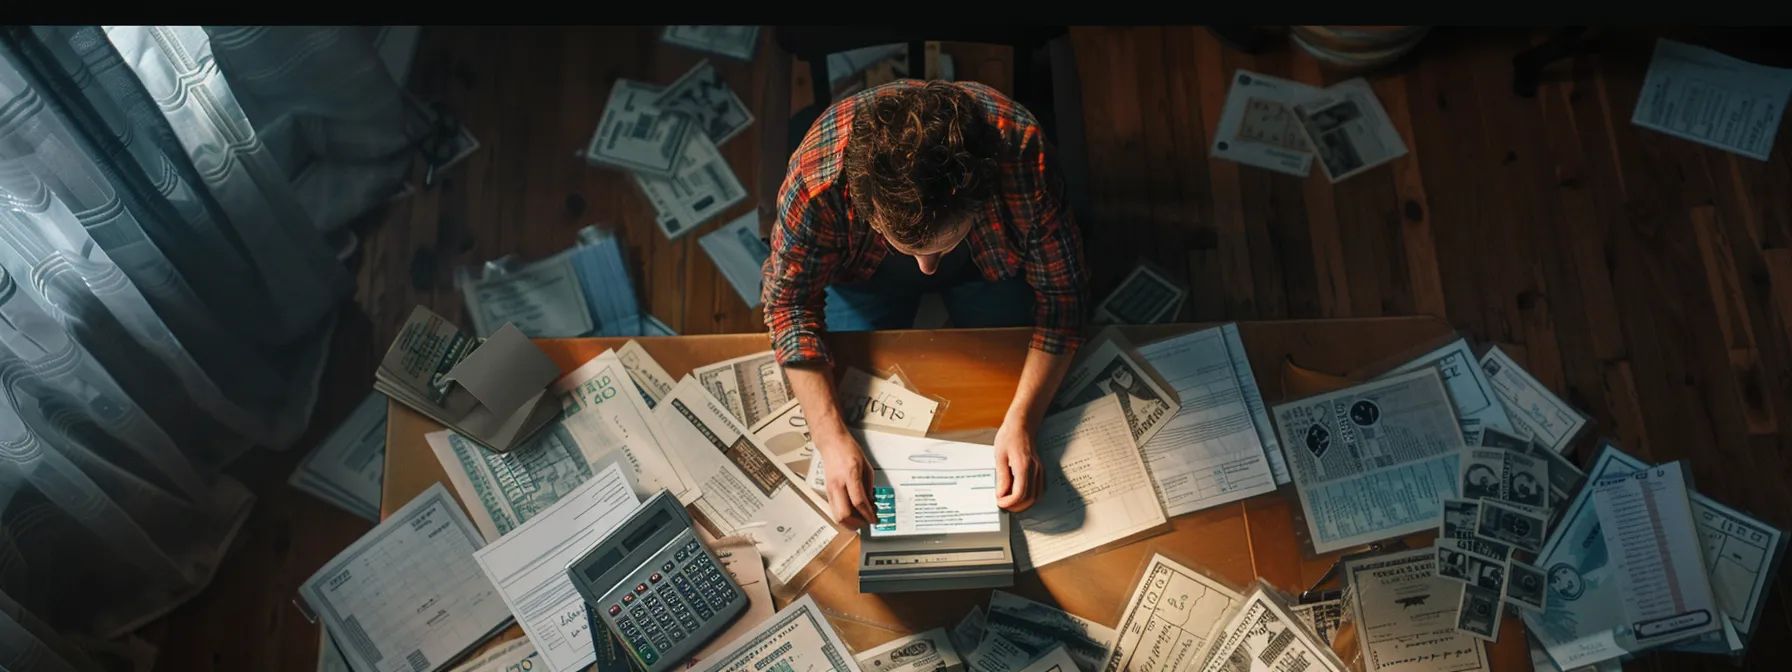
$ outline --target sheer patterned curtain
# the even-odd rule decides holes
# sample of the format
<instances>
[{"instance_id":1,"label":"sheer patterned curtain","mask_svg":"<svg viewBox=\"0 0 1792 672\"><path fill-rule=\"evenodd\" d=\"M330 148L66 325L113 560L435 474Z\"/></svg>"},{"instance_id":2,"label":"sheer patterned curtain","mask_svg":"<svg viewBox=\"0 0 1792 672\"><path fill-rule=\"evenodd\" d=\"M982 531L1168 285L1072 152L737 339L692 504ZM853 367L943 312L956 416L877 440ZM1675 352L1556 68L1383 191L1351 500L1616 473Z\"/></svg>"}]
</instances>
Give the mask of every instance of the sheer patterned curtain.
<instances>
[{"instance_id":1,"label":"sheer patterned curtain","mask_svg":"<svg viewBox=\"0 0 1792 672\"><path fill-rule=\"evenodd\" d=\"M224 464L249 447L286 448L308 422L335 313L352 291L351 279L323 235L392 196L430 122L383 68L367 28L31 27L0 28L0 669L87 670L141 668L146 647L128 635L205 587L254 500L242 485L218 473Z\"/></svg>"}]
</instances>

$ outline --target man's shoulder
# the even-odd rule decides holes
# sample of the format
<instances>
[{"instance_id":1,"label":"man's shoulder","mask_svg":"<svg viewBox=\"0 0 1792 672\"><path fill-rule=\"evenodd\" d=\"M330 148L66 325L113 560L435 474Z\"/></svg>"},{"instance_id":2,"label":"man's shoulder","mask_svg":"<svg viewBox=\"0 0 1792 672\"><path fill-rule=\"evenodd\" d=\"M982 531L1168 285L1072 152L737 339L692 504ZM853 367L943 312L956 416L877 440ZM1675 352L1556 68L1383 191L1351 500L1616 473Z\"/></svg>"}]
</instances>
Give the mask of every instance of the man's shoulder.
<instances>
[{"instance_id":1,"label":"man's shoulder","mask_svg":"<svg viewBox=\"0 0 1792 672\"><path fill-rule=\"evenodd\" d=\"M830 105L811 125L797 149L792 155L787 170L786 191L796 186L803 196L811 198L836 186L840 181L844 172L844 155L851 131L857 95L849 96Z\"/></svg>"}]
</instances>

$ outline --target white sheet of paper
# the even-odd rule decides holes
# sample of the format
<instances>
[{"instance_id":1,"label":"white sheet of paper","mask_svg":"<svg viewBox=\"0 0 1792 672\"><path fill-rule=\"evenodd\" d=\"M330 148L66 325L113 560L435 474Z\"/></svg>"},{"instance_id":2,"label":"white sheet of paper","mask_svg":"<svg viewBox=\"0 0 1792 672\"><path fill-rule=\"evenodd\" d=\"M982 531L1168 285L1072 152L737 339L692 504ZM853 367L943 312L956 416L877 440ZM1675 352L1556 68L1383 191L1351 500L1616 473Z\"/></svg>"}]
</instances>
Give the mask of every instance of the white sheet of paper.
<instances>
[{"instance_id":1,"label":"white sheet of paper","mask_svg":"<svg viewBox=\"0 0 1792 672\"><path fill-rule=\"evenodd\" d=\"M930 428L937 412L939 402L907 389L889 380L875 377L855 367L848 367L837 386L836 395L843 412L843 421L849 426L919 436L925 435Z\"/></svg>"},{"instance_id":2,"label":"white sheet of paper","mask_svg":"<svg viewBox=\"0 0 1792 672\"><path fill-rule=\"evenodd\" d=\"M1161 431L1141 447L1167 512L1172 517L1276 490L1274 477L1230 358L1223 328L1212 328L1140 346L1136 349L1180 397L1182 407Z\"/></svg>"},{"instance_id":3,"label":"white sheet of paper","mask_svg":"<svg viewBox=\"0 0 1792 672\"><path fill-rule=\"evenodd\" d=\"M1239 331L1237 323L1229 323L1221 327L1228 355L1231 359L1233 372L1239 381L1240 389L1277 485L1292 483L1286 463L1284 452L1271 422Z\"/></svg>"},{"instance_id":4,"label":"white sheet of paper","mask_svg":"<svg viewBox=\"0 0 1792 672\"><path fill-rule=\"evenodd\" d=\"M1631 121L1637 125L1762 161L1768 161L1792 88L1792 70L1749 63L1709 49L1659 38Z\"/></svg>"},{"instance_id":5,"label":"white sheet of paper","mask_svg":"<svg viewBox=\"0 0 1792 672\"><path fill-rule=\"evenodd\" d=\"M675 175L689 138L703 133L690 116L659 109L655 104L665 87L619 78L613 86L598 127L585 152L587 161L634 173L643 173L668 179Z\"/></svg>"},{"instance_id":6,"label":"white sheet of paper","mask_svg":"<svg viewBox=\"0 0 1792 672\"><path fill-rule=\"evenodd\" d=\"M614 446L598 445L591 459L600 459L613 448L623 454L637 493L644 499L663 489L668 490L682 505L695 501L701 493L688 467L667 448L662 430L648 405L638 396L628 393L633 381L620 357L612 350L606 350L554 383L554 391L560 395L565 422L575 436L603 436L612 440Z\"/></svg>"},{"instance_id":7,"label":"white sheet of paper","mask_svg":"<svg viewBox=\"0 0 1792 672\"><path fill-rule=\"evenodd\" d=\"M872 537L885 537L995 531L1000 530L1000 510L997 505L994 451L991 446L901 435L868 430L853 431L873 468L873 497L878 519L869 527Z\"/></svg>"},{"instance_id":8,"label":"white sheet of paper","mask_svg":"<svg viewBox=\"0 0 1792 672\"><path fill-rule=\"evenodd\" d=\"M1760 616L1766 588L1772 578L1770 571L1785 548L1781 530L1697 493L1692 496L1692 506L1712 587L1720 606L1733 622L1736 630L1743 635L1753 634L1756 619Z\"/></svg>"},{"instance_id":9,"label":"white sheet of paper","mask_svg":"<svg viewBox=\"0 0 1792 672\"><path fill-rule=\"evenodd\" d=\"M1272 410L1289 460L1314 552L1324 553L1438 527L1442 516L1442 499L1456 498L1462 435L1449 398L1436 368L1427 368L1276 406Z\"/></svg>"},{"instance_id":10,"label":"white sheet of paper","mask_svg":"<svg viewBox=\"0 0 1792 672\"><path fill-rule=\"evenodd\" d=\"M1200 662L1216 631L1236 610L1243 599L1242 595L1183 565L1160 555L1154 555L1121 616L1113 644L1100 668L1100 672L1152 672L1185 670Z\"/></svg>"},{"instance_id":11,"label":"white sheet of paper","mask_svg":"<svg viewBox=\"0 0 1792 672\"><path fill-rule=\"evenodd\" d=\"M695 368L690 375L719 402L723 403L728 411L741 426L753 427L778 408L794 397L789 388L788 380L773 351L767 350Z\"/></svg>"},{"instance_id":12,"label":"white sheet of paper","mask_svg":"<svg viewBox=\"0 0 1792 672\"><path fill-rule=\"evenodd\" d=\"M1232 619L1221 628L1215 644L1199 668L1199 672L1277 672L1293 670L1308 672L1345 672L1345 668L1327 645L1301 627L1284 605L1259 588L1249 593Z\"/></svg>"},{"instance_id":13,"label":"white sheet of paper","mask_svg":"<svg viewBox=\"0 0 1792 672\"><path fill-rule=\"evenodd\" d=\"M1056 645L1064 645L1081 670L1097 670L1116 636L1113 630L1099 623L1085 619L1048 605L1023 598L1001 590L995 590L991 594L985 625L986 636L999 635L1027 651L1030 657L1040 656Z\"/></svg>"},{"instance_id":14,"label":"white sheet of paper","mask_svg":"<svg viewBox=\"0 0 1792 672\"><path fill-rule=\"evenodd\" d=\"M592 332L594 325L584 292L574 267L574 254L562 253L504 272L487 268L479 278L463 267L456 271L456 283L463 294L475 333L481 337L489 337L505 324L510 323L531 338L578 337Z\"/></svg>"},{"instance_id":15,"label":"white sheet of paper","mask_svg":"<svg viewBox=\"0 0 1792 672\"><path fill-rule=\"evenodd\" d=\"M745 534L753 538L778 583L789 582L834 539L837 531L787 480L727 409L699 384L695 375L683 378L654 411L674 452L691 470L704 495L691 504L722 535Z\"/></svg>"},{"instance_id":16,"label":"white sheet of paper","mask_svg":"<svg viewBox=\"0 0 1792 672\"><path fill-rule=\"evenodd\" d=\"M1359 77L1335 84L1295 104L1292 108L1310 145L1330 180L1335 183L1406 154L1408 149L1367 81Z\"/></svg>"},{"instance_id":17,"label":"white sheet of paper","mask_svg":"<svg viewBox=\"0 0 1792 672\"><path fill-rule=\"evenodd\" d=\"M300 463L289 479L290 484L356 515L378 522L382 493L388 397L378 392L372 392Z\"/></svg>"},{"instance_id":18,"label":"white sheet of paper","mask_svg":"<svg viewBox=\"0 0 1792 672\"><path fill-rule=\"evenodd\" d=\"M1117 397L1105 396L1044 418L1033 438L1039 460L1045 465L1045 492L1029 509L1014 516L1021 539L1015 544L1016 572L1029 571L1166 524L1167 517L1151 483L1150 473L1133 441Z\"/></svg>"},{"instance_id":19,"label":"white sheet of paper","mask_svg":"<svg viewBox=\"0 0 1792 672\"><path fill-rule=\"evenodd\" d=\"M318 570L299 587L299 594L325 626L351 643L341 651L354 669L371 672L413 672L417 660L430 667L455 658L509 622L511 616L493 584L482 574L472 555L484 542L445 486L436 483L398 510Z\"/></svg>"},{"instance_id":20,"label":"white sheet of paper","mask_svg":"<svg viewBox=\"0 0 1792 672\"><path fill-rule=\"evenodd\" d=\"M709 257L747 306L755 308L762 305L761 294L764 263L770 256L770 247L759 235L759 213L755 210L746 213L710 233L699 238L699 242Z\"/></svg>"},{"instance_id":21,"label":"white sheet of paper","mask_svg":"<svg viewBox=\"0 0 1792 672\"><path fill-rule=\"evenodd\" d=\"M1379 377L1385 378L1430 366L1439 370L1462 428L1465 444L1469 446L1481 446L1480 433L1482 427L1489 427L1509 433L1515 432L1503 405L1465 339L1458 340L1399 366Z\"/></svg>"},{"instance_id":22,"label":"white sheet of paper","mask_svg":"<svg viewBox=\"0 0 1792 672\"><path fill-rule=\"evenodd\" d=\"M1713 599L1697 539L1681 463L1676 462L1618 476L1603 478L1590 486L1608 555L1614 560L1621 606L1640 644L1672 641L1719 629L1723 616Z\"/></svg>"},{"instance_id":23,"label":"white sheet of paper","mask_svg":"<svg viewBox=\"0 0 1792 672\"><path fill-rule=\"evenodd\" d=\"M1488 380L1498 394L1514 429L1526 438L1535 437L1558 453L1565 453L1570 446L1570 442L1587 423L1586 417L1556 396L1496 346L1492 348L1481 358L1480 363Z\"/></svg>"},{"instance_id":24,"label":"white sheet of paper","mask_svg":"<svg viewBox=\"0 0 1792 672\"><path fill-rule=\"evenodd\" d=\"M1470 672L1490 669L1480 640L1456 630L1457 607L1463 585L1435 573L1435 553L1430 547L1345 562L1345 584L1354 590L1353 612L1367 672Z\"/></svg>"},{"instance_id":25,"label":"white sheet of paper","mask_svg":"<svg viewBox=\"0 0 1792 672\"><path fill-rule=\"evenodd\" d=\"M1216 127L1211 156L1301 177L1308 175L1313 155L1292 109L1293 105L1320 92L1318 88L1240 69L1235 71L1220 120Z\"/></svg>"},{"instance_id":26,"label":"white sheet of paper","mask_svg":"<svg viewBox=\"0 0 1792 672\"><path fill-rule=\"evenodd\" d=\"M529 639L536 644L548 669L557 672L575 672L596 660L585 610L585 603L566 574L566 568L579 554L623 523L640 504L618 464L611 464L526 523L474 553L480 567L497 589Z\"/></svg>"},{"instance_id":27,"label":"white sheet of paper","mask_svg":"<svg viewBox=\"0 0 1792 672\"><path fill-rule=\"evenodd\" d=\"M630 175L657 212L656 222L670 241L695 230L712 218L746 198L746 190L714 143L703 132L693 132L685 141L674 175L667 177L658 177L637 172Z\"/></svg>"},{"instance_id":28,"label":"white sheet of paper","mask_svg":"<svg viewBox=\"0 0 1792 672\"><path fill-rule=\"evenodd\" d=\"M646 408L650 410L672 389L675 381L642 347L637 341L630 340L617 350L618 359L624 366Z\"/></svg>"},{"instance_id":29,"label":"white sheet of paper","mask_svg":"<svg viewBox=\"0 0 1792 672\"><path fill-rule=\"evenodd\" d=\"M813 596L805 594L750 632L741 636L725 649L706 661L700 668L705 672L859 672L860 668L814 601Z\"/></svg>"}]
</instances>

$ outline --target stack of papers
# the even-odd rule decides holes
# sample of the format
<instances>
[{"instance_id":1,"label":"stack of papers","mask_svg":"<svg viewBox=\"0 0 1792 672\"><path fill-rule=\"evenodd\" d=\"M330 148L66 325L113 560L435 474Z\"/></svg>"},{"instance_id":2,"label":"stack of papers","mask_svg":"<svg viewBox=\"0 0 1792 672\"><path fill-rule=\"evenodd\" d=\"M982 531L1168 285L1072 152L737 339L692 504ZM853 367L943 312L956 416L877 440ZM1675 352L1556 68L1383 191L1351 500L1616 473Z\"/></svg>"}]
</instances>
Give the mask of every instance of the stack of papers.
<instances>
[{"instance_id":1,"label":"stack of papers","mask_svg":"<svg viewBox=\"0 0 1792 672\"><path fill-rule=\"evenodd\" d=\"M328 436L302 461L289 479L290 484L360 517L377 522L379 518L386 442L387 396L374 391Z\"/></svg>"},{"instance_id":2,"label":"stack of papers","mask_svg":"<svg viewBox=\"0 0 1792 672\"><path fill-rule=\"evenodd\" d=\"M488 339L474 339L423 306L417 306L402 328L375 373L375 389L493 451L504 452L513 448L558 415L558 407L550 401L546 387L559 373L559 367L514 326L506 325Z\"/></svg>"}]
</instances>

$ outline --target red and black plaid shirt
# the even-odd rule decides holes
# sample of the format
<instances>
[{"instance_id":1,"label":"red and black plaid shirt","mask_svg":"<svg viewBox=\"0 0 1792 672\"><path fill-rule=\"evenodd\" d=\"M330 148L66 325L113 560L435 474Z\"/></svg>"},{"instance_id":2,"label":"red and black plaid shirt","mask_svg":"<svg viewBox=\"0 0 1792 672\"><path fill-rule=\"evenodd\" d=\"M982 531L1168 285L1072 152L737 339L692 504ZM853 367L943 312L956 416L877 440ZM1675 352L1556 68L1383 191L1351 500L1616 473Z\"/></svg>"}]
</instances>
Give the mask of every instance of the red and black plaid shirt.
<instances>
[{"instance_id":1,"label":"red and black plaid shirt","mask_svg":"<svg viewBox=\"0 0 1792 672\"><path fill-rule=\"evenodd\" d=\"M891 248L885 238L868 226L868 213L854 212L842 166L855 110L872 97L923 84L915 80L901 80L870 89L835 103L818 118L791 159L779 196L779 219L770 237L772 252L765 265L762 295L765 319L778 360L784 364L829 359L820 335L824 330L824 290L829 284L863 282L870 278ZM975 264L987 281L1024 277L1036 292L1035 325L1030 347L1054 354L1069 352L1081 343L1088 284L1080 237L1067 204L1062 177L1055 154L1031 113L987 85L966 82L955 84L982 104L988 119L1005 139L1006 151L998 161L999 179L982 215L967 237Z\"/></svg>"}]
</instances>

